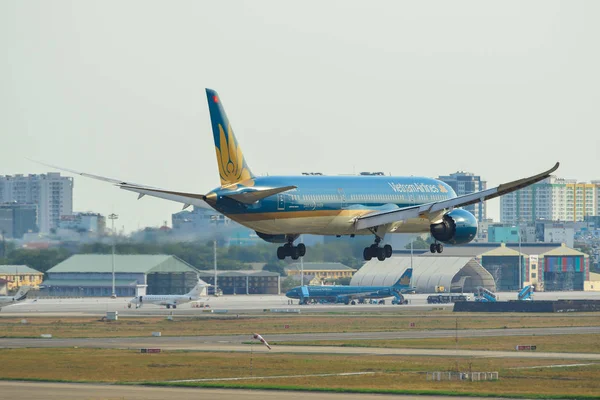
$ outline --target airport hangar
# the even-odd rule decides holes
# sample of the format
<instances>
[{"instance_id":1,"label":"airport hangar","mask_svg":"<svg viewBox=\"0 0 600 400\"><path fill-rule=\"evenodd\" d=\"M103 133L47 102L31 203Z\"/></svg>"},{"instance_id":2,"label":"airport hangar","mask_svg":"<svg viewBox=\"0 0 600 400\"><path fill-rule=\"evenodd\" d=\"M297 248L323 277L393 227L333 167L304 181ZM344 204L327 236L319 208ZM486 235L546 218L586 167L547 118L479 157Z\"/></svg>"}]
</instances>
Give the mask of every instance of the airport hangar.
<instances>
[{"instance_id":1,"label":"airport hangar","mask_svg":"<svg viewBox=\"0 0 600 400\"><path fill-rule=\"evenodd\" d=\"M482 286L494 292L496 288L492 275L487 271L472 257L456 257L442 256L436 257L414 256L411 264L411 257L403 255L395 255L383 261L373 260L364 264L353 277L350 286L391 286L398 282L403 273L412 265L413 273L411 284L419 293L431 293L436 292L438 287L443 287L446 292L474 292L476 287Z\"/></svg>"},{"instance_id":2,"label":"airport hangar","mask_svg":"<svg viewBox=\"0 0 600 400\"><path fill-rule=\"evenodd\" d=\"M481 268L491 276L497 291L516 291L519 287L519 262L521 262L521 286L533 285L536 291L589 290L600 290L600 285L594 282L595 278L590 275L588 255L559 243L522 243L519 250L519 243L473 243L465 246L446 246L442 254L432 254L427 250L414 250L413 264L414 268L412 285L422 292L433 292L436 286L443 286L448 290L470 292L475 286L483 286L493 291L493 285L480 285L476 283L483 278ZM396 251L390 261L390 268L394 271L384 272L377 269L377 263L383 267L387 262L371 261L366 263L352 280L351 285L371 284L369 282L385 282L385 285L392 285L410 265L410 250ZM447 263L443 270L435 261L416 261L422 259L439 259L439 263ZM470 262L459 265L465 261L452 260L457 257L466 259ZM371 277L363 280L368 272ZM374 278L378 272L383 276ZM418 271L421 264L422 271Z\"/></svg>"},{"instance_id":3,"label":"airport hangar","mask_svg":"<svg viewBox=\"0 0 600 400\"><path fill-rule=\"evenodd\" d=\"M130 297L147 294L184 294L188 292L197 284L199 271L189 264L175 256L163 255L114 255L115 281L115 290L118 297ZM88 254L81 254L72 256L47 271L48 278L40 285L42 289L41 294L51 296L83 296L106 297L110 296L112 292L112 255Z\"/></svg>"}]
</instances>

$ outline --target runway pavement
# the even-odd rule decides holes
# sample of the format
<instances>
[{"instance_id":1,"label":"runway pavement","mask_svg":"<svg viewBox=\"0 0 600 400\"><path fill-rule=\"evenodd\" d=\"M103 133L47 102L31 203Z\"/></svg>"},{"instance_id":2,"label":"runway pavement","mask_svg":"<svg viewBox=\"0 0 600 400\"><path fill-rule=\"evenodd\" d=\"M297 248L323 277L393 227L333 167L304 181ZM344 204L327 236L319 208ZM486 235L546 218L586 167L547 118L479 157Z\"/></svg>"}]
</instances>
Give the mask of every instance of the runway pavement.
<instances>
[{"instance_id":1,"label":"runway pavement","mask_svg":"<svg viewBox=\"0 0 600 400\"><path fill-rule=\"evenodd\" d=\"M250 335L177 336L171 336L151 337L149 332L149 337L103 338L67 338L63 339L55 338L51 339L33 338L0 338L0 348L42 347L46 348L53 347L122 348L134 348L159 347L166 349L191 350L205 349L209 345L238 344L250 341ZM265 336L272 343L287 341L286 342L341 340L413 339L456 337L464 338L471 337L524 336L537 335L590 334L600 334L600 326L592 327L526 328L504 329L477 329L455 330L431 330L380 332L315 333L297 334L275 334Z\"/></svg>"},{"instance_id":2,"label":"runway pavement","mask_svg":"<svg viewBox=\"0 0 600 400\"><path fill-rule=\"evenodd\" d=\"M202 315L206 309L193 307L194 303L183 304L174 310L167 310L164 306L146 305L139 309L128 308L130 298L121 298L115 299L99 298L49 299L29 299L24 302L2 308L0 315L15 316L96 316L103 315L109 311L118 311L121 316L141 316L164 315L171 313L181 316L193 316ZM453 304L427 304L426 300L429 294L405 295L409 305L391 305L389 299L385 305L359 304L355 305L333 304L298 305L297 301L290 305L290 299L282 295L234 295L202 298L199 302L210 306L209 310L218 311L226 311L230 313L261 313L266 309L285 309L298 310L302 313L313 313L337 311L344 312L371 312L375 311L396 312L404 312L408 310L422 311L437 308L451 309ZM593 299L600 300L600 292L535 292L534 300L583 299ZM513 292L507 293L498 293L500 300L516 300L517 293Z\"/></svg>"},{"instance_id":3,"label":"runway pavement","mask_svg":"<svg viewBox=\"0 0 600 400\"><path fill-rule=\"evenodd\" d=\"M421 349L339 347L335 346L295 346L273 345L271 351L260 345L250 346L241 342L250 342L250 335L246 336L230 336L168 337L132 338L32 339L14 338L0 338L0 348L55 348L74 347L124 349L159 348L166 350L218 351L233 352L260 352L336 354L406 355L439 356L484 357L535 358L552 358L586 360L600 360L600 354L576 353L560 353L496 351ZM271 343L284 340L314 340L315 336L321 340L326 340L331 337L343 340L350 338L359 340L367 335L378 338L376 333L349 333L343 334L335 333L333 334L306 334L274 335L267 337ZM574 327L572 328L545 328L542 330L548 334L585 333L600 333L600 327ZM507 331L514 331L519 334L530 334L533 330L539 333L540 329L516 329L514 330L486 330L481 336L491 336L500 334L504 337ZM411 337L426 337L428 333L435 337L436 331L421 331L417 332L410 332ZM403 333L381 333L386 338L398 338ZM476 335L479 331L473 330L471 334Z\"/></svg>"},{"instance_id":4,"label":"runway pavement","mask_svg":"<svg viewBox=\"0 0 600 400\"><path fill-rule=\"evenodd\" d=\"M77 399L96 400L116 399L125 400L162 400L166 399L189 400L195 400L206 398L213 400L223 400L235 398L242 398L246 400L354 400L412 399L416 396L407 396L341 393L327 393L292 391L275 391L228 389L180 388L132 386L91 384L51 383L39 382L0 381L0 391L2 398L15 399L32 398L50 400L73 400ZM494 400L494 398L486 397L462 397L452 396L452 399L461 400ZM448 400L446 396L418 396L418 400ZM502 400L511 400L504 397Z\"/></svg>"}]
</instances>

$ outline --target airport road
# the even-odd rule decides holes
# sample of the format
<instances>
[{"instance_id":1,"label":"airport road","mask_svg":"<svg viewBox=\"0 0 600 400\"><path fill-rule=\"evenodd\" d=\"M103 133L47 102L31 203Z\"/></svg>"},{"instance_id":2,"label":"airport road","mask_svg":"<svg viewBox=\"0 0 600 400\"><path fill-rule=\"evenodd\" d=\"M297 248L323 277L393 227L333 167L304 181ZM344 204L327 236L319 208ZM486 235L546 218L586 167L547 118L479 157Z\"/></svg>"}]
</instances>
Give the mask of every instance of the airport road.
<instances>
[{"instance_id":1,"label":"airport road","mask_svg":"<svg viewBox=\"0 0 600 400\"><path fill-rule=\"evenodd\" d=\"M440 330L401 331L389 332L361 332L327 333L285 334L273 334L266 337L269 342L294 341L299 342L303 341L352 340L403 339L422 339L429 338L458 337L462 338L475 337L518 336L543 335L582 334L600 334L600 326L594 327L565 327L541 328L489 329ZM250 341L250 335L179 336L171 336L151 337L149 332L149 337L103 338L54 338L50 339L32 338L0 338L0 348L45 347L70 347L107 348L135 348L160 347L165 349L194 350L200 346L226 344L239 344Z\"/></svg>"},{"instance_id":2,"label":"airport road","mask_svg":"<svg viewBox=\"0 0 600 400\"><path fill-rule=\"evenodd\" d=\"M0 315L13 316L100 316L109 311L118 311L120 316L161 316L171 313L181 316L194 316L203 315L203 308L192 307L192 303L184 304L173 310L167 310L164 306L146 305L139 309L132 309L128 308L130 298L120 298L116 299L98 298L45 299L29 300L14 305L3 307ZM201 298L198 302L209 306L213 310L226 310L230 313L261 313L266 309L291 309L298 310L302 313L345 312L371 312L375 311L396 312L401 312L409 310L422 311L438 308L451 309L453 304L427 304L428 294L405 295L409 301L409 305L391 305L388 298L386 305L364 304L366 305L320 304L299 306L297 301L293 304L289 304L290 299L280 295L233 295ZM600 300L600 292L535 292L534 300L583 299ZM500 300L516 300L516 292L506 293L502 292L498 293Z\"/></svg>"},{"instance_id":3,"label":"airport road","mask_svg":"<svg viewBox=\"0 0 600 400\"><path fill-rule=\"evenodd\" d=\"M271 391L231 389L179 388L86 384L53 383L37 382L0 381L0 392L4 398L33 398L49 400L72 400L76 399L97 400L115 399L128 400L162 400L168 398L180 400L197 400L201 398L209 398L213 400L222 400L236 398L242 398L246 400L336 400L356 399L365 400L407 399L416 398L414 396L338 393L325 393L290 391ZM494 398L468 397L451 396L453 400L494 400ZM446 396L418 396L418 400L448 400ZM502 400L511 400L504 397Z\"/></svg>"}]
</instances>

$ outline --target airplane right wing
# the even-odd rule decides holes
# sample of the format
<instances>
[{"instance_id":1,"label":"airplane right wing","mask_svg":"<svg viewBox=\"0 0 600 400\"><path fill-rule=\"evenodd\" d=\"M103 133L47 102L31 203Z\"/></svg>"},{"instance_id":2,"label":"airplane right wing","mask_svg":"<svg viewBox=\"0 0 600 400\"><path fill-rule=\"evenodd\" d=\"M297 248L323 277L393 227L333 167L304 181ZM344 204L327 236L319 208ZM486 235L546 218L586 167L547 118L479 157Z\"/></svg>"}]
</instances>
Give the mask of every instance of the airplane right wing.
<instances>
[{"instance_id":1,"label":"airplane right wing","mask_svg":"<svg viewBox=\"0 0 600 400\"><path fill-rule=\"evenodd\" d=\"M359 217L355 221L355 225L357 230L372 228L396 222L413 218L429 218L438 215L445 210L456 207L462 207L495 198L512 192L528 186L547 178L560 167L558 161L552 168L539 174L526 178L502 184L497 187L441 201L401 208L389 211L381 211L372 213Z\"/></svg>"}]
</instances>

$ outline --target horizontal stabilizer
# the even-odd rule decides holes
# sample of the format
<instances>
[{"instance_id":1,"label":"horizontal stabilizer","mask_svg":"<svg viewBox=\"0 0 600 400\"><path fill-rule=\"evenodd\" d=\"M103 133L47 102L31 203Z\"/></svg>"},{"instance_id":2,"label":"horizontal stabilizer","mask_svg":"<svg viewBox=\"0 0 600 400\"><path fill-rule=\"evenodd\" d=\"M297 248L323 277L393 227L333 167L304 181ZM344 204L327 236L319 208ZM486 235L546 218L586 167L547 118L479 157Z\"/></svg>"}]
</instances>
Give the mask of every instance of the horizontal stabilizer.
<instances>
[{"instance_id":1,"label":"horizontal stabilizer","mask_svg":"<svg viewBox=\"0 0 600 400\"><path fill-rule=\"evenodd\" d=\"M269 189L261 189L243 192L244 193L239 193L226 195L223 197L228 197L241 203L246 204L251 204L256 202L267 197L280 193L293 189L298 188L295 186L286 186L284 187L275 188Z\"/></svg>"}]
</instances>

